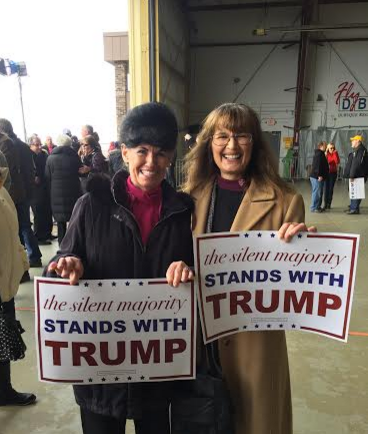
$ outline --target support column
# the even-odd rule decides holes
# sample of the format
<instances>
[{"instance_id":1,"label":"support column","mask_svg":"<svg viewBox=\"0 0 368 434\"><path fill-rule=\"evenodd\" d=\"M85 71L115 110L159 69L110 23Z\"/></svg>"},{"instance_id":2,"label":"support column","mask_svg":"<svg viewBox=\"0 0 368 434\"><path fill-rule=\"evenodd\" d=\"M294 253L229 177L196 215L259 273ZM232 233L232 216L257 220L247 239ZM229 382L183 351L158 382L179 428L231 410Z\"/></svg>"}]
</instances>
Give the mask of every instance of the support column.
<instances>
[{"instance_id":1,"label":"support column","mask_svg":"<svg viewBox=\"0 0 368 434\"><path fill-rule=\"evenodd\" d=\"M123 117L127 112L129 108L129 94L127 85L128 75L128 61L118 61L114 62L115 70L115 82L116 104L116 113L117 133L117 137L119 137L119 132L121 122Z\"/></svg>"},{"instance_id":2,"label":"support column","mask_svg":"<svg viewBox=\"0 0 368 434\"><path fill-rule=\"evenodd\" d=\"M296 97L295 102L294 125L293 144L295 148L298 148L301 123L302 107L304 87L305 83L306 63L308 55L309 44L310 36L309 32L301 32L298 60L298 71L297 76ZM309 25L311 21L313 9L313 0L304 0L302 11L301 25Z\"/></svg>"}]
</instances>

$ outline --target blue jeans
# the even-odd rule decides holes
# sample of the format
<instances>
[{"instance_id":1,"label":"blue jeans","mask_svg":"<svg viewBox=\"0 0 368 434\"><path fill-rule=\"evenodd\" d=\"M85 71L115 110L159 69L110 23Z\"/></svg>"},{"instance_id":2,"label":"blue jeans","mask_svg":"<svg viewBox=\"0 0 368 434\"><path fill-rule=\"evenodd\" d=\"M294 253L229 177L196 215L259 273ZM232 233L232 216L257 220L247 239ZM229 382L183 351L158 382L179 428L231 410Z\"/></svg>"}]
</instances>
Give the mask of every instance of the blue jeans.
<instances>
[{"instance_id":1,"label":"blue jeans","mask_svg":"<svg viewBox=\"0 0 368 434\"><path fill-rule=\"evenodd\" d=\"M310 209L312 212L317 210L320 206L321 199L324 185L324 181L318 181L318 179L310 177L310 180L312 188L312 194L311 205Z\"/></svg>"},{"instance_id":2,"label":"blue jeans","mask_svg":"<svg viewBox=\"0 0 368 434\"><path fill-rule=\"evenodd\" d=\"M350 211L354 211L358 210L359 211L361 201L363 200L361 199L351 199L350 202Z\"/></svg>"},{"instance_id":3,"label":"blue jeans","mask_svg":"<svg viewBox=\"0 0 368 434\"><path fill-rule=\"evenodd\" d=\"M30 205L27 201L19 204L16 204L16 208L18 216L19 228L19 235L21 243L24 245L27 251L28 257L31 262L39 260L42 256L41 252L39 248L37 239L34 234L31 226L30 215Z\"/></svg>"}]
</instances>

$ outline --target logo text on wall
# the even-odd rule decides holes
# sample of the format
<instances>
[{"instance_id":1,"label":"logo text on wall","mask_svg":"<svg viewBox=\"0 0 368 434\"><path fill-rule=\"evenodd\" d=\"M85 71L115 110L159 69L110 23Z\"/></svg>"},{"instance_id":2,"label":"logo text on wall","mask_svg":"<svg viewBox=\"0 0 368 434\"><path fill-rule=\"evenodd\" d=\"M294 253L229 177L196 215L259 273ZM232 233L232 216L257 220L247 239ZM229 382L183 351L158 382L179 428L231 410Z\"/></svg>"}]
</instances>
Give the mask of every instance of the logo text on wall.
<instances>
[{"instance_id":1,"label":"logo text on wall","mask_svg":"<svg viewBox=\"0 0 368 434\"><path fill-rule=\"evenodd\" d=\"M355 83L353 82L344 81L338 85L338 88L334 95L336 99L335 98L335 102L338 107L339 117L349 117L368 116L368 96L362 95L359 92L355 92Z\"/></svg>"}]
</instances>

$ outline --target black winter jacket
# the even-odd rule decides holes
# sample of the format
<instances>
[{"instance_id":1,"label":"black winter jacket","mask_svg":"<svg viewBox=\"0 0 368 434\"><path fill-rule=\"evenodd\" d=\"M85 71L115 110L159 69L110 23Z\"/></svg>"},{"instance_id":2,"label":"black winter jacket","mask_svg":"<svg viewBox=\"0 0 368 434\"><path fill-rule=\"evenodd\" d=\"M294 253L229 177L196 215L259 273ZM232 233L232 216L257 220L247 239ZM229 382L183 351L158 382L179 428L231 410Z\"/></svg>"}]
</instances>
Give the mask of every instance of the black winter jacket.
<instances>
[{"instance_id":1,"label":"black winter jacket","mask_svg":"<svg viewBox=\"0 0 368 434\"><path fill-rule=\"evenodd\" d=\"M344 178L356 178L363 177L367 180L368 172L368 154L366 149L362 143L356 148L349 153L347 162L345 167L344 174Z\"/></svg>"},{"instance_id":2,"label":"black winter jacket","mask_svg":"<svg viewBox=\"0 0 368 434\"><path fill-rule=\"evenodd\" d=\"M36 172L36 176L38 179L38 184L36 181L35 185L33 197L31 203L32 205L42 203L46 201L50 202L49 196L49 192L45 174L46 163L48 158L48 154L44 151L43 151L38 154L32 152L32 155L35 167Z\"/></svg>"},{"instance_id":3,"label":"black winter jacket","mask_svg":"<svg viewBox=\"0 0 368 434\"><path fill-rule=\"evenodd\" d=\"M5 134L0 132L0 151L2 151L6 159L9 168L9 172L11 180L11 185L9 189L9 193L11 197L15 204L20 203L24 201L26 197L26 193L23 181L20 170L20 155L19 150L10 138Z\"/></svg>"},{"instance_id":4,"label":"black winter jacket","mask_svg":"<svg viewBox=\"0 0 368 434\"><path fill-rule=\"evenodd\" d=\"M76 153L71 147L65 146L58 146L53 150L51 154L47 159L45 173L48 184L51 197L51 205L53 216L57 222L69 222L75 204L77 200L81 195L81 189L78 170L81 165L80 159Z\"/></svg>"},{"instance_id":5,"label":"black winter jacket","mask_svg":"<svg viewBox=\"0 0 368 434\"><path fill-rule=\"evenodd\" d=\"M329 166L328 161L323 151L319 149L315 149L315 154L313 158L311 170L310 177L318 179L318 177L322 177L324 181L325 180L326 180L329 174Z\"/></svg>"},{"instance_id":6,"label":"black winter jacket","mask_svg":"<svg viewBox=\"0 0 368 434\"><path fill-rule=\"evenodd\" d=\"M8 135L14 143L17 149L19 154L20 168L20 172L22 183L22 189L25 194L25 199L18 202L21 202L25 201L30 202L34 193L35 181L35 168L32 156L32 152L27 144L22 141L14 134Z\"/></svg>"},{"instance_id":7,"label":"black winter jacket","mask_svg":"<svg viewBox=\"0 0 368 434\"><path fill-rule=\"evenodd\" d=\"M165 277L168 266L174 261L183 260L189 265L193 265L193 251L191 227L192 199L184 193L178 193L163 180L162 186L163 200L160 220L151 232L147 244L143 246L138 225L129 208L129 202L125 187L128 174L123 169L115 175L110 185L110 181L105 175L96 175L90 179L87 188L89 192L80 198L75 207L66 235L61 244L61 248L56 258L71 255L79 257L84 265L84 279L112 279ZM160 382L158 383L146 383L74 386L76 400L79 405L90 411L119 418L127 418L140 419L146 407L153 411L167 404L179 382Z\"/></svg>"}]
</instances>

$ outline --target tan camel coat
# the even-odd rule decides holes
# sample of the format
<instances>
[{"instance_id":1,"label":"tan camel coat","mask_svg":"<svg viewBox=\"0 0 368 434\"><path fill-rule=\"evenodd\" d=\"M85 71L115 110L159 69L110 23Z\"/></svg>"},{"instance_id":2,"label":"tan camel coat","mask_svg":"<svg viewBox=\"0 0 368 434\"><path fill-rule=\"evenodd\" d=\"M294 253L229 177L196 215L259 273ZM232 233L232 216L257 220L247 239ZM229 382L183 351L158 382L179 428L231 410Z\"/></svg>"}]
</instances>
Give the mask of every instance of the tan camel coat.
<instances>
[{"instance_id":1,"label":"tan camel coat","mask_svg":"<svg viewBox=\"0 0 368 434\"><path fill-rule=\"evenodd\" d=\"M2 185L5 180L5 176L0 178L0 298L4 303L12 299L18 291L19 283L24 272L29 269L28 259L24 248L20 242L18 231L19 231L17 214L15 206L10 196L7 191Z\"/></svg>"},{"instance_id":2,"label":"tan camel coat","mask_svg":"<svg viewBox=\"0 0 368 434\"><path fill-rule=\"evenodd\" d=\"M292 434L292 414L289 369L285 332L281 331L260 332L255 331L236 334L232 336L219 339L219 352L224 375L229 387L235 410L236 434ZM284 222L303 222L305 212L303 198L298 194L289 191L282 196L272 188L261 188L252 182L241 203L230 231L269 230L278 230ZM195 202L195 210L193 222L194 235L198 235L205 232L213 183L211 181L205 188L192 192Z\"/></svg>"}]
</instances>

